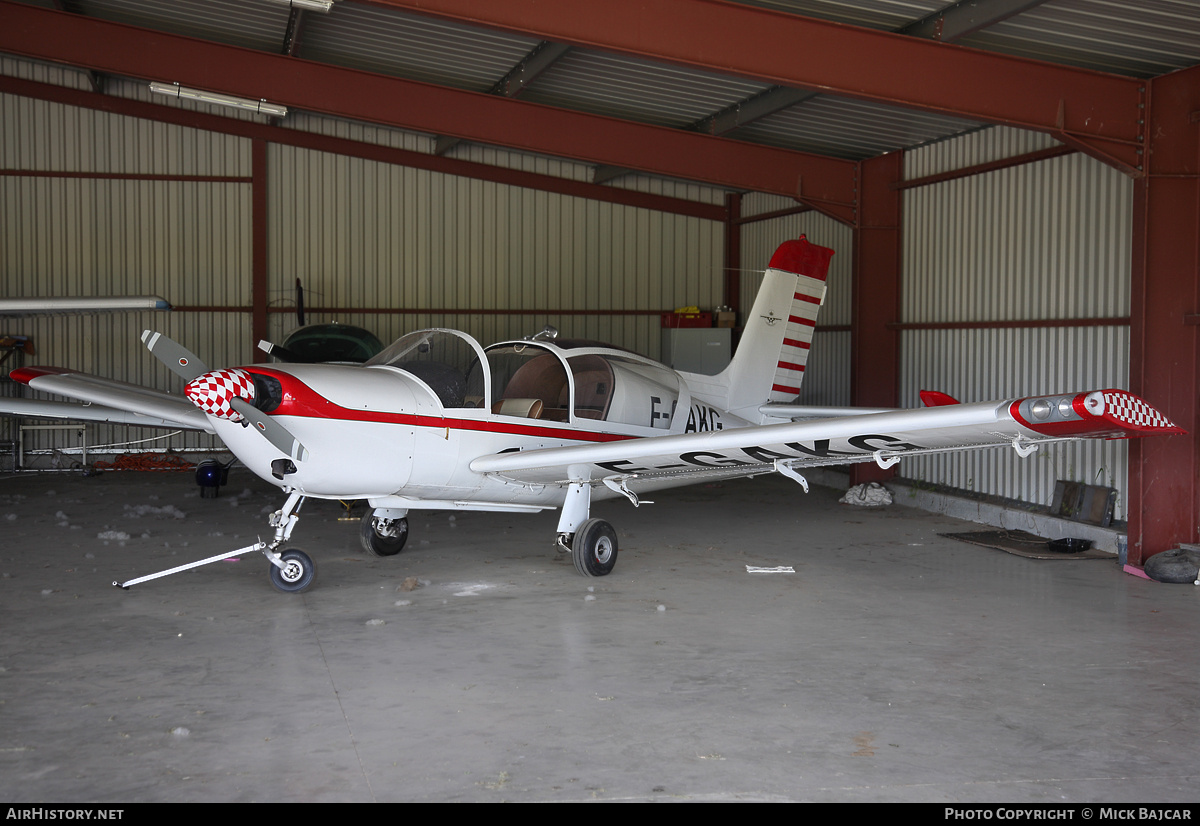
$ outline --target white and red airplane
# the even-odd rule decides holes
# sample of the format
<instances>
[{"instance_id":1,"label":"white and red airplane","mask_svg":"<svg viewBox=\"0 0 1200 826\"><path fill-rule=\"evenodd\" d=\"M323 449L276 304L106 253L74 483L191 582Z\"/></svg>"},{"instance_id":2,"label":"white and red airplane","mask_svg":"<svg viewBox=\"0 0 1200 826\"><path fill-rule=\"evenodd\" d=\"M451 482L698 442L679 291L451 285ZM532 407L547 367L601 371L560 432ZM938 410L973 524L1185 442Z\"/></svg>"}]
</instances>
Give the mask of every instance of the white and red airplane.
<instances>
[{"instance_id":1,"label":"white and red airplane","mask_svg":"<svg viewBox=\"0 0 1200 826\"><path fill-rule=\"evenodd\" d=\"M289 541L305 497L366 500L371 508L361 526L362 545L375 556L396 555L407 541L409 510L431 509L524 512L559 509L558 544L584 576L608 575L617 560L617 535L609 522L590 517L591 501L623 495L637 506L647 492L706 480L778 472L807 487L801 468L873 461L886 468L908 455L1010 445L1023 457L1047 442L1091 438L1119 438L1184 432L1151 406L1124 390L1103 390L963 404L940 394L928 394L925 409L820 408L787 404L798 394L832 252L801 239L782 243L773 257L729 368L714 377L680 372L622 349L555 340L550 332L483 348L469 335L449 329L420 330L403 336L364 365L306 364L258 365L209 371L191 352L155 332L143 333L144 344L186 381L185 398L62 369L29 366L11 374L29 386L169 424L214 432L247 468L288 493L284 506L270 517L275 539L117 585L122 587L254 550L267 556L274 586L295 593L309 588L316 569L306 553L282 547Z\"/></svg>"}]
</instances>

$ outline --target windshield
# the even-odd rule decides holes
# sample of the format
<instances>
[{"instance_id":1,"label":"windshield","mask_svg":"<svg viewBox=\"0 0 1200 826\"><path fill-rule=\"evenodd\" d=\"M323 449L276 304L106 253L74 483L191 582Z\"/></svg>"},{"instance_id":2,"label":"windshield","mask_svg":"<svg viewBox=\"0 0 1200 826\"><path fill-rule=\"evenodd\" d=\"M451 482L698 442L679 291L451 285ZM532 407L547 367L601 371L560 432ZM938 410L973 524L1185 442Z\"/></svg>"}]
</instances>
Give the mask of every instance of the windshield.
<instances>
[{"instance_id":1,"label":"windshield","mask_svg":"<svg viewBox=\"0 0 1200 826\"><path fill-rule=\"evenodd\" d=\"M422 330L403 336L367 362L365 366L385 366L404 370L425 382L436 394L444 407L479 407L483 405L486 392L484 372L479 369L480 351L472 339L456 331L444 330Z\"/></svg>"}]
</instances>

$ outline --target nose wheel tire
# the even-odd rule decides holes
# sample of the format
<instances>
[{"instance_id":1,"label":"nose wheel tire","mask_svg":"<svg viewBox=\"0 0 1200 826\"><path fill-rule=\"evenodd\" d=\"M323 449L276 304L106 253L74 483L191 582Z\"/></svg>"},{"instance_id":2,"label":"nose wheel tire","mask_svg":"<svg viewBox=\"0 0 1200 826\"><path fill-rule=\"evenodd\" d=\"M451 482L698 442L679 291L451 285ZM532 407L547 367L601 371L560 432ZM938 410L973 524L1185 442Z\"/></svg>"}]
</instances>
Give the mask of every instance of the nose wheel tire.
<instances>
[{"instance_id":1,"label":"nose wheel tire","mask_svg":"<svg viewBox=\"0 0 1200 826\"><path fill-rule=\"evenodd\" d=\"M300 593L305 591L311 586L316 573L314 564L308 555L301 551L294 549L284 550L280 557L284 564L283 570L273 564L269 565L270 578L273 585L277 590L288 593Z\"/></svg>"},{"instance_id":2,"label":"nose wheel tire","mask_svg":"<svg viewBox=\"0 0 1200 826\"><path fill-rule=\"evenodd\" d=\"M384 557L398 554L404 548L408 534L408 518L402 518L391 520L379 520L384 531L390 535L382 534L377 526L373 512L367 511L360 523L360 538L362 546L368 554L378 557Z\"/></svg>"},{"instance_id":3,"label":"nose wheel tire","mask_svg":"<svg viewBox=\"0 0 1200 826\"><path fill-rule=\"evenodd\" d=\"M615 531L611 524L601 519L587 519L579 528L572 539L571 546L573 560L579 573L587 577L605 576L613 570L617 559L618 545Z\"/></svg>"}]
</instances>

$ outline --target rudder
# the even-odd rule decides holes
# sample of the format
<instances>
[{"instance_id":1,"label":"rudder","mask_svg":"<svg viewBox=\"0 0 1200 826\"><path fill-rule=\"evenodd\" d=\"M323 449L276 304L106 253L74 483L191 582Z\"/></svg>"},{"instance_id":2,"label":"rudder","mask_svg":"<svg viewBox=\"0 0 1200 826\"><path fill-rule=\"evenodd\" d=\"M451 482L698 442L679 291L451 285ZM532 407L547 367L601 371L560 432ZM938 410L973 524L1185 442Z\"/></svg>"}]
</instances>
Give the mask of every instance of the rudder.
<instances>
[{"instance_id":1,"label":"rudder","mask_svg":"<svg viewBox=\"0 0 1200 826\"><path fill-rule=\"evenodd\" d=\"M799 239L786 241L778 247L769 264L752 309L746 316L741 340L730 364L722 373L711 377L697 377L696 388L727 410L751 419L757 418L757 408L764 403L791 401L798 395L812 341L817 315L824 298L829 264L834 251L811 243L802 234Z\"/></svg>"}]
</instances>

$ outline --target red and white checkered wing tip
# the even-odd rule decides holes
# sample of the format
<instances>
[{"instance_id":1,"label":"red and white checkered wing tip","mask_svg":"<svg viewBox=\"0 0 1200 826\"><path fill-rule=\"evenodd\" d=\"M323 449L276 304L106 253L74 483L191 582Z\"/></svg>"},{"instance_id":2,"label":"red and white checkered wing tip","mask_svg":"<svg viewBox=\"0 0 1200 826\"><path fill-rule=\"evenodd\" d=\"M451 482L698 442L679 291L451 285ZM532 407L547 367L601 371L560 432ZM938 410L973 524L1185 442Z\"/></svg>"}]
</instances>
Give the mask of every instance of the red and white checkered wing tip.
<instances>
[{"instance_id":1,"label":"red and white checkered wing tip","mask_svg":"<svg viewBox=\"0 0 1200 826\"><path fill-rule=\"evenodd\" d=\"M215 370L200 376L187 383L184 391L189 400L205 413L220 418L236 422L241 421L243 416L232 408L232 398L238 397L252 402L255 396L255 389L252 378L246 371L234 368Z\"/></svg>"},{"instance_id":2,"label":"red and white checkered wing tip","mask_svg":"<svg viewBox=\"0 0 1200 826\"><path fill-rule=\"evenodd\" d=\"M1155 408L1140 398L1128 392L1119 390L1106 390L1088 395L1085 404L1089 404L1094 396L1102 396L1103 410L1098 414L1128 430L1149 433L1187 433ZM1096 407L1101 407L1097 402Z\"/></svg>"},{"instance_id":3,"label":"red and white checkered wing tip","mask_svg":"<svg viewBox=\"0 0 1200 826\"><path fill-rule=\"evenodd\" d=\"M1014 418L1027 428L1049 436L1072 436L1122 438L1155 435L1182 434L1186 432L1151 405L1133 394L1122 390L1110 389L1090 392L1021 399L1011 403L1010 411Z\"/></svg>"}]
</instances>

